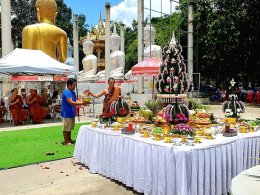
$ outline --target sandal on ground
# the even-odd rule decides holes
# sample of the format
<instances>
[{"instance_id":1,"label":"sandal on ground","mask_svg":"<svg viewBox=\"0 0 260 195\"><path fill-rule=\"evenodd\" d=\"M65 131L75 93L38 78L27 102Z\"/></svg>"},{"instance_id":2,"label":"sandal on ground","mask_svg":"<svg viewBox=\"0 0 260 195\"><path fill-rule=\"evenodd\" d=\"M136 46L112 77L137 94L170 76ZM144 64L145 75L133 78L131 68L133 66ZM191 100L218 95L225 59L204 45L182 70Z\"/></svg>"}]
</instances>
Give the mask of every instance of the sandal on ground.
<instances>
[{"instance_id":1,"label":"sandal on ground","mask_svg":"<svg viewBox=\"0 0 260 195\"><path fill-rule=\"evenodd\" d=\"M76 140L70 140L70 143L75 144L76 142Z\"/></svg>"},{"instance_id":2,"label":"sandal on ground","mask_svg":"<svg viewBox=\"0 0 260 195\"><path fill-rule=\"evenodd\" d=\"M65 146L73 146L74 144L69 142L68 143L64 143Z\"/></svg>"}]
</instances>

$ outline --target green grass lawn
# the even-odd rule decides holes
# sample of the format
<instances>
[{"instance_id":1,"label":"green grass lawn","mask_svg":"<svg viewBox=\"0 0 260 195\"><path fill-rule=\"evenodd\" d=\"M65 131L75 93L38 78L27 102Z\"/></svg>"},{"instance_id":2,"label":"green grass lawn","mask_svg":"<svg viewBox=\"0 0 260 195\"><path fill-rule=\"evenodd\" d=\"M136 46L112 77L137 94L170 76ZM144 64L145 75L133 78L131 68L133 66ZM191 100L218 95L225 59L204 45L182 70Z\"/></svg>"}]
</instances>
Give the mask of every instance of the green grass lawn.
<instances>
[{"instance_id":1,"label":"green grass lawn","mask_svg":"<svg viewBox=\"0 0 260 195\"><path fill-rule=\"evenodd\" d=\"M70 157L73 155L74 146L64 146L63 141L62 126L52 126L48 127L29 129L13 131L0 131L0 169L5 168L9 168L31 164L42 162L55 160ZM72 139L76 139L78 131L81 125L86 124L86 123L75 124L75 128L72 132Z\"/></svg>"}]
</instances>

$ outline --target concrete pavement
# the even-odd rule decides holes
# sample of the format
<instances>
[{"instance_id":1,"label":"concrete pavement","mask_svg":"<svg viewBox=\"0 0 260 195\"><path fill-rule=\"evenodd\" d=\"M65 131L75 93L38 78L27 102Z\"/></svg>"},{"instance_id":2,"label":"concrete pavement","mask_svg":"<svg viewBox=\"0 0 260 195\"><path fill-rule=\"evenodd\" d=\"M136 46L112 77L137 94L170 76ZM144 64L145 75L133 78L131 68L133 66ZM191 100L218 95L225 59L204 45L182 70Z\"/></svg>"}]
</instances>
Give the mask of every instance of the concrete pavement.
<instances>
[{"instance_id":1,"label":"concrete pavement","mask_svg":"<svg viewBox=\"0 0 260 195\"><path fill-rule=\"evenodd\" d=\"M103 195L128 195L136 193L125 186L121 184L106 178L97 174L91 174L86 167L83 166L74 159L71 158L43 163L4 170L0 170L0 194L3 195L15 194L34 195L80 195L84 194Z\"/></svg>"}]
</instances>

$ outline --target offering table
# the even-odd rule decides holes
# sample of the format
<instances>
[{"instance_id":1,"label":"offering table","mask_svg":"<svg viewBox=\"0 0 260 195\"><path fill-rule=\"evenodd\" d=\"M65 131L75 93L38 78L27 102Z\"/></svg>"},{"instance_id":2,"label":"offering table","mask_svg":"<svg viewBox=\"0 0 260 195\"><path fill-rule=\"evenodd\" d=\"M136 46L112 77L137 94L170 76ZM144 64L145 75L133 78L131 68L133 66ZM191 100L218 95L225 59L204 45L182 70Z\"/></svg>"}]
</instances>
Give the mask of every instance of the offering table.
<instances>
[{"instance_id":1,"label":"offering table","mask_svg":"<svg viewBox=\"0 0 260 195\"><path fill-rule=\"evenodd\" d=\"M74 152L74 157L79 161L87 166L92 173L97 173L119 181L141 193L150 194L165 194L186 195L223 194L230 192L231 180L242 171L256 165L257 160L251 157L259 158L260 138L260 132L241 134L235 137L224 137L218 134L214 140L204 140L199 144L194 144L194 146L185 146L187 145L178 146L160 141L156 141L151 138L142 138L139 133L132 135L125 135L118 131L114 131L108 128L104 129L83 125L80 129L78 135Z\"/></svg>"}]
</instances>

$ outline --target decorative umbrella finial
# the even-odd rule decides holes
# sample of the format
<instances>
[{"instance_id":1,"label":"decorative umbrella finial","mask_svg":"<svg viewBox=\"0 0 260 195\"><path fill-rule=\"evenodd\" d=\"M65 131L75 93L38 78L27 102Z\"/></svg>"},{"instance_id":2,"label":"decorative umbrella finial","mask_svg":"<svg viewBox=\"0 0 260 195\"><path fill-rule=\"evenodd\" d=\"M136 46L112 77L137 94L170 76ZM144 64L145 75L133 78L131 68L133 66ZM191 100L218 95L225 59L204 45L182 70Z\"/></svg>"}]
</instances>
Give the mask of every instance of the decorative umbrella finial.
<instances>
[{"instance_id":1,"label":"decorative umbrella finial","mask_svg":"<svg viewBox=\"0 0 260 195\"><path fill-rule=\"evenodd\" d=\"M175 48L176 44L175 34L173 30L172 37L170 42L170 46L172 49Z\"/></svg>"},{"instance_id":2,"label":"decorative umbrella finial","mask_svg":"<svg viewBox=\"0 0 260 195\"><path fill-rule=\"evenodd\" d=\"M234 78L232 78L232 81L231 79L230 83L233 88L234 86L236 82L235 83Z\"/></svg>"}]
</instances>

